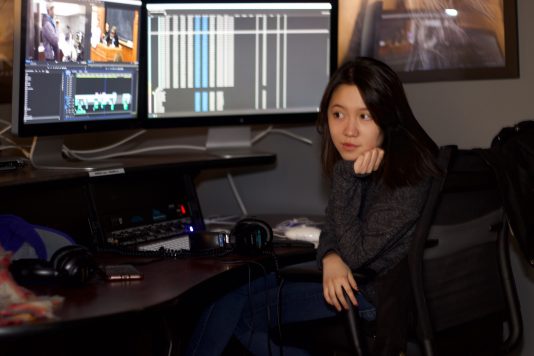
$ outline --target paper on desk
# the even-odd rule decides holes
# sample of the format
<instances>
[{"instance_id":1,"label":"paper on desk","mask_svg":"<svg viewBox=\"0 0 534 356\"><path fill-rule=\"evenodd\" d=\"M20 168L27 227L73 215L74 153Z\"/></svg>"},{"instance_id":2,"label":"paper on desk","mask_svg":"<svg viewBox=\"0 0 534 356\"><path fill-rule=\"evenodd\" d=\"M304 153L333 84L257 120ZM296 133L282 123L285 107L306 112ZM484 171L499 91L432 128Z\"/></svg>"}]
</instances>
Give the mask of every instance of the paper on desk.
<instances>
[{"instance_id":1,"label":"paper on desk","mask_svg":"<svg viewBox=\"0 0 534 356\"><path fill-rule=\"evenodd\" d=\"M284 221L280 223L274 227L273 232L279 236L292 240L297 240L309 242L313 243L316 249L318 246L320 233L321 231L320 227L320 223L315 222L307 218L303 217L304 218L296 218Z\"/></svg>"}]
</instances>

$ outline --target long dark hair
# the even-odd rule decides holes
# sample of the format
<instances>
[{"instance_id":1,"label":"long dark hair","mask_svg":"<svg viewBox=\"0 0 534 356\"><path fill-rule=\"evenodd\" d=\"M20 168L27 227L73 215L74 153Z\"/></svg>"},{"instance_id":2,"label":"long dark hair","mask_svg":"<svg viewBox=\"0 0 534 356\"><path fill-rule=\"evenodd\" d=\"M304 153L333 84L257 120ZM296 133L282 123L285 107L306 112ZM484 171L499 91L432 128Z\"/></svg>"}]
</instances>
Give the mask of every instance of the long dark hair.
<instances>
[{"instance_id":1,"label":"long dark hair","mask_svg":"<svg viewBox=\"0 0 534 356\"><path fill-rule=\"evenodd\" d=\"M394 71L384 63L372 58L360 57L343 63L332 76L326 88L321 101L317 129L322 136L321 153L322 166L326 175L331 176L334 164L341 158L331 139L328 124L328 108L332 96L337 87L343 84L356 85L363 99L375 122L380 128L383 134L383 142L381 147L385 152L384 159L380 168L375 176L380 179L388 186L392 188L416 184L425 177L439 175L441 172L436 161L439 148L418 123L410 107L400 79Z\"/></svg>"}]
</instances>

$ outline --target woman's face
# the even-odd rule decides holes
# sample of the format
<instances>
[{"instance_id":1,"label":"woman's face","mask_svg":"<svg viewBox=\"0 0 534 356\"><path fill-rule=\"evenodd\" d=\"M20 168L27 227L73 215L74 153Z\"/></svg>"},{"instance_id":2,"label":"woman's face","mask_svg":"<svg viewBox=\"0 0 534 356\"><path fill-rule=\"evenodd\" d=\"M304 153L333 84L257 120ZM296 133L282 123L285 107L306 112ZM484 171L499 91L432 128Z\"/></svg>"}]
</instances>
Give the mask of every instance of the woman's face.
<instances>
[{"instance_id":1,"label":"woman's face","mask_svg":"<svg viewBox=\"0 0 534 356\"><path fill-rule=\"evenodd\" d=\"M331 97L327 113L329 130L334 145L343 159L353 161L364 152L380 146L383 140L383 135L381 129L375 122L366 106L358 89L355 85L342 84L336 88Z\"/></svg>"}]
</instances>

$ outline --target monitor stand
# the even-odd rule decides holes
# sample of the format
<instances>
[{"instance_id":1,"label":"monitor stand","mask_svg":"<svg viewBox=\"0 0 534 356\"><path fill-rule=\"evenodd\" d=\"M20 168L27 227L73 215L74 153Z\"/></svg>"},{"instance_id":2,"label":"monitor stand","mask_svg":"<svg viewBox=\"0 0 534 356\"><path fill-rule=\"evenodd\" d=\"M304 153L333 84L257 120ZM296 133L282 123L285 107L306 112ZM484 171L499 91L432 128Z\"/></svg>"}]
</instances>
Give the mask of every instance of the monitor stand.
<instances>
[{"instance_id":1,"label":"monitor stand","mask_svg":"<svg viewBox=\"0 0 534 356\"><path fill-rule=\"evenodd\" d=\"M122 166L119 162L102 161L71 161L64 157L62 153L62 149L64 141L62 136L47 136L43 137L36 137L31 156L34 168L41 169L67 170L84 171L88 171L118 168Z\"/></svg>"},{"instance_id":2,"label":"monitor stand","mask_svg":"<svg viewBox=\"0 0 534 356\"><path fill-rule=\"evenodd\" d=\"M273 155L269 153L257 151L252 148L251 135L251 126L226 126L224 127L212 127L208 128L206 143L207 152L222 158L233 158L248 157Z\"/></svg>"}]
</instances>

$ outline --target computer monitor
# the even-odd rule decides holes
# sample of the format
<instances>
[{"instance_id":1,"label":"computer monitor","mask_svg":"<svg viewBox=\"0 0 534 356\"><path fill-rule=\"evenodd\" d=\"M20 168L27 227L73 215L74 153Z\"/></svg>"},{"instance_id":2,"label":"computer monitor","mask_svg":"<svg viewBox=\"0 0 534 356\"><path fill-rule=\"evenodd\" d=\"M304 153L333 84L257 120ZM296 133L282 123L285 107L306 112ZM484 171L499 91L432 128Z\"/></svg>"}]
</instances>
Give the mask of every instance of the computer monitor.
<instances>
[{"instance_id":1,"label":"computer monitor","mask_svg":"<svg viewBox=\"0 0 534 356\"><path fill-rule=\"evenodd\" d=\"M62 167L67 165L61 156L62 134L132 127L139 124L138 94L140 71L139 59L140 53L140 21L141 1L135 0L16 0L15 7L13 93L12 112L13 132L20 136L39 136L39 145L34 148L33 162L35 166Z\"/></svg>"},{"instance_id":2,"label":"computer monitor","mask_svg":"<svg viewBox=\"0 0 534 356\"><path fill-rule=\"evenodd\" d=\"M287 123L312 122L316 119L321 97L330 75L337 64L337 0L307 1L227 1L151 2L146 3L146 34L147 52L146 127L209 126L207 148L250 146L249 125L263 123ZM249 137L238 137L227 130L217 134L215 129L228 127L240 129Z\"/></svg>"}]
</instances>

